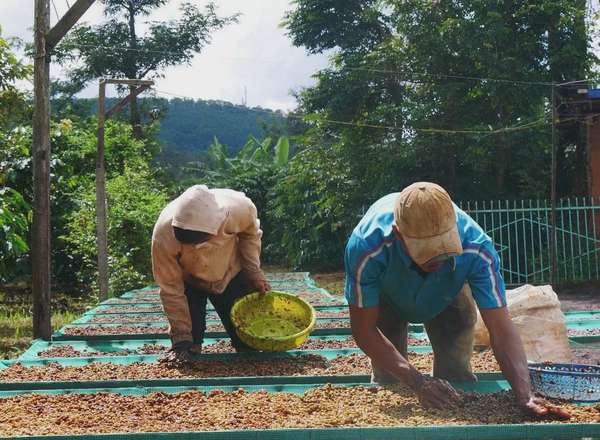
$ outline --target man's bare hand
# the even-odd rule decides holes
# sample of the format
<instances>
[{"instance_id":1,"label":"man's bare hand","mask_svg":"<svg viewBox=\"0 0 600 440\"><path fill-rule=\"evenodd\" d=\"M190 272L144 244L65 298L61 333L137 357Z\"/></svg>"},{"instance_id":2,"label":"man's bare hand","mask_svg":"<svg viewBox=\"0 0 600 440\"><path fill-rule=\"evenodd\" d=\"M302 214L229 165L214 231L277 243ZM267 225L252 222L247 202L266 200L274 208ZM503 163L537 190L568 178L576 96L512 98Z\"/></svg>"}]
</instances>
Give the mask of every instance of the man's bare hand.
<instances>
[{"instance_id":1,"label":"man's bare hand","mask_svg":"<svg viewBox=\"0 0 600 440\"><path fill-rule=\"evenodd\" d=\"M252 288L256 290L262 295L271 290L271 287L266 279L262 277L258 277L250 280L250 284Z\"/></svg>"},{"instance_id":2,"label":"man's bare hand","mask_svg":"<svg viewBox=\"0 0 600 440\"><path fill-rule=\"evenodd\" d=\"M528 401L522 405L523 409L533 417L543 419L570 420L571 416L567 411L559 407L550 404L544 400L536 397L530 397Z\"/></svg>"},{"instance_id":3,"label":"man's bare hand","mask_svg":"<svg viewBox=\"0 0 600 440\"><path fill-rule=\"evenodd\" d=\"M447 380L426 376L424 376L424 380L417 391L418 398L422 406L426 408L435 408L440 409L449 406L457 405L461 400L460 396Z\"/></svg>"}]
</instances>

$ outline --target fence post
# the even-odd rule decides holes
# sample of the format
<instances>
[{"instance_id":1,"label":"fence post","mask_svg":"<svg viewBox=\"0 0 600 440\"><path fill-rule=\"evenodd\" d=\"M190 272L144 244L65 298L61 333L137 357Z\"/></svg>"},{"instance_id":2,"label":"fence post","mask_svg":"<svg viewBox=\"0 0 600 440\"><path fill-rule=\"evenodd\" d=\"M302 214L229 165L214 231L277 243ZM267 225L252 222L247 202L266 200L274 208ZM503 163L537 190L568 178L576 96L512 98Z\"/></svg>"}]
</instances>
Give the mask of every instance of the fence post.
<instances>
[{"instance_id":1,"label":"fence post","mask_svg":"<svg viewBox=\"0 0 600 440\"><path fill-rule=\"evenodd\" d=\"M553 286L557 281L557 251L556 247L557 243L556 236L556 186L557 162L556 139L556 96L555 85L553 84L551 89L552 91L551 99L552 111L552 128L551 175L551 232L550 242L551 264L550 281Z\"/></svg>"}]
</instances>

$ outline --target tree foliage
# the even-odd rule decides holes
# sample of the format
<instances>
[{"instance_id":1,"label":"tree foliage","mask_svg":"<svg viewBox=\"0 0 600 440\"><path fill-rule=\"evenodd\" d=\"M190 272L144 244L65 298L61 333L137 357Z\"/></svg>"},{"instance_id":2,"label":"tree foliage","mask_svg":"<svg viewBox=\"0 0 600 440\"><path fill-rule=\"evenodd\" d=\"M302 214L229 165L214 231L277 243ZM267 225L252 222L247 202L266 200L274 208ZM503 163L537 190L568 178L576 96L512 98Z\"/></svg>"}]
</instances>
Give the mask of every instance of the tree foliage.
<instances>
[{"instance_id":1,"label":"tree foliage","mask_svg":"<svg viewBox=\"0 0 600 440\"><path fill-rule=\"evenodd\" d=\"M161 109L159 138L165 145L165 151L170 153L176 150L195 154L208 149L215 137L225 144L231 146L231 152L235 153L245 142L250 135L259 138L265 137L268 126L284 124L284 117L283 113L260 108L251 108L226 102L174 98L169 100L163 99L146 99L140 100L141 104L148 107ZM284 129L283 135L287 134Z\"/></svg>"},{"instance_id":2,"label":"tree foliage","mask_svg":"<svg viewBox=\"0 0 600 440\"><path fill-rule=\"evenodd\" d=\"M292 3L296 8L287 13L283 23L288 29L293 45L306 47L311 53L321 53L327 50L337 48L349 52L358 52L371 50L391 35L389 17L382 12L382 0L296 0Z\"/></svg>"},{"instance_id":3,"label":"tree foliage","mask_svg":"<svg viewBox=\"0 0 600 440\"><path fill-rule=\"evenodd\" d=\"M241 147L234 148L238 153L230 154L227 146L215 138L204 161L190 164L187 171L188 176L183 182L181 190L196 183L202 183L212 187L229 188L243 192L254 202L261 217L263 229L268 230L270 221L266 213L269 199L273 189L278 183L289 161L290 151L290 143L288 137L281 137L274 143L272 139L268 137L260 140L251 135L247 142Z\"/></svg>"},{"instance_id":4,"label":"tree foliage","mask_svg":"<svg viewBox=\"0 0 600 440\"><path fill-rule=\"evenodd\" d=\"M252 137L234 154L229 153L229 148L215 139L204 162L189 165L189 178L184 181L181 189L195 183L202 183L214 187L225 187L241 191L251 198L257 207L263 231L263 260L278 264L284 263L296 268L318 265L322 268L339 268L343 254L339 252L339 245L347 236L348 228L358 217L347 209L356 193L349 189L350 176L342 170L343 161L333 150L318 146L305 148L292 156L294 146L288 137L281 137L275 142L270 138L259 139Z\"/></svg>"},{"instance_id":5,"label":"tree foliage","mask_svg":"<svg viewBox=\"0 0 600 440\"><path fill-rule=\"evenodd\" d=\"M111 290L120 291L151 282L150 245L152 226L167 201L192 183L243 190L257 205L262 226L265 259L295 267L340 268L345 240L367 206L377 198L417 180L437 181L447 187L455 199L496 199L547 197L549 190L551 131L551 84L595 77L596 59L590 48L593 23L586 18L585 0L500 1L345 0L296 0L283 22L294 44L314 53L330 54L330 65L315 74L315 85L299 93L299 108L286 119L282 114L216 102L141 100L132 106L131 125L118 119L107 122L106 149ZM54 53L70 71L71 93L98 76L149 78L160 76L166 67L187 62L209 42L211 33L235 21L237 16L219 18L212 3L203 11L184 3L180 20L148 24L146 33L139 33L141 20L168 0L104 0L107 21L97 25L80 25ZM96 146L95 103L83 100L61 101L51 123L51 198L54 280L72 286L93 286L96 278L95 203L94 182ZM27 233L31 220L31 109L27 96L17 91L15 82L30 75L31 69L17 60L6 41L0 39L0 279L29 275ZM559 106L558 142L559 194L581 194L586 185L584 137L581 124ZM133 135L139 125L138 106L160 110L160 122L150 124L145 137ZM177 180L162 171L169 163L178 169Z\"/></svg>"},{"instance_id":6,"label":"tree foliage","mask_svg":"<svg viewBox=\"0 0 600 440\"><path fill-rule=\"evenodd\" d=\"M0 282L5 280L11 266L20 260L29 249L26 239L30 217L30 205L26 203L21 194L9 187L4 186L0 186Z\"/></svg>"},{"instance_id":7,"label":"tree foliage","mask_svg":"<svg viewBox=\"0 0 600 440\"><path fill-rule=\"evenodd\" d=\"M151 254L150 256L152 228L161 211L167 204L166 192L156 181L151 170L147 165L133 166L126 165L120 174L111 173L107 181L107 199L109 210L108 222L109 268L110 275L109 288L110 292L121 292L133 287L143 286L152 282ZM92 181L88 181L80 190L78 196L74 201L75 205L71 211L66 213L65 234L60 238L64 243L67 254L77 258L76 281L81 285L90 285L94 291L97 287L97 255L95 209L95 187Z\"/></svg>"},{"instance_id":8,"label":"tree foliage","mask_svg":"<svg viewBox=\"0 0 600 440\"><path fill-rule=\"evenodd\" d=\"M272 188L265 213L269 228L265 230L268 255L275 261L285 261L292 267L297 269L302 268L339 269L343 261L342 247L351 229L358 220L360 212L355 211L357 193L353 189L353 180L342 158L329 148L314 146L302 150L291 159L285 173L280 174L277 182Z\"/></svg>"},{"instance_id":9,"label":"tree foliage","mask_svg":"<svg viewBox=\"0 0 600 440\"><path fill-rule=\"evenodd\" d=\"M308 151L293 158L292 171L281 187L295 181L277 196L279 223L296 225L291 231L305 231L297 236L315 238L315 219L328 219L320 228L328 233L299 245L290 232L285 248L295 261L326 262L343 251L344 240L364 208L379 197L420 179L434 181L447 187L455 199L533 198L549 196L551 131L551 84L589 78L597 62L590 48L591 22L586 20L585 0L510 1L486 2L478 0L438 2L417 0L387 0L363 2L296 0L284 23L294 44L314 53L329 51L331 64L316 74L316 84L300 93L300 106L309 127L303 142ZM560 194L579 194L586 183L575 179L585 175L584 144L580 123L561 116L559 127ZM333 164L319 181L317 157ZM330 234L341 223L343 234ZM311 258L298 258L300 248ZM293 208L304 203L305 211Z\"/></svg>"},{"instance_id":10,"label":"tree foliage","mask_svg":"<svg viewBox=\"0 0 600 440\"><path fill-rule=\"evenodd\" d=\"M14 53L11 46L11 42L3 38L0 31L0 281L5 280L8 270L23 259L29 248L27 242L27 236L31 213L31 206L23 197L19 183L15 175L15 168L22 167L26 161L20 160L15 162L11 161L9 146L13 138L21 136L15 125L19 117L24 117L29 114L29 107L26 100L26 95L17 88L16 81L28 78L31 74L31 66L20 61ZM29 151L25 148L22 152Z\"/></svg>"},{"instance_id":11,"label":"tree foliage","mask_svg":"<svg viewBox=\"0 0 600 440\"><path fill-rule=\"evenodd\" d=\"M250 136L257 138L269 137L276 139L292 132L298 133L302 131L296 119L291 122L282 112L256 107L252 108L223 101L185 99L139 98L138 103L143 114L145 109L154 110L158 117L151 124L157 135L157 139L162 145L161 151L156 159L174 180L178 180L182 175L182 169L187 163L199 159L208 150L215 137L224 144L230 146L229 153L236 154ZM54 101L52 106L55 118L85 119L97 114L97 99L79 99L74 99ZM118 104L118 98L107 98L106 102L107 108Z\"/></svg>"},{"instance_id":12,"label":"tree foliage","mask_svg":"<svg viewBox=\"0 0 600 440\"><path fill-rule=\"evenodd\" d=\"M314 125L321 133L321 138L346 157L354 176L374 191L364 195L368 200L417 179L437 180L461 198L542 196L548 193L539 182L548 180L550 131L549 125L551 82L564 82L586 78L596 62L590 50L590 36L585 20L585 0L530 2L501 1L492 3L475 0L460 2L391 1L361 2L351 9L351 2L299 0L297 9L288 14L287 26L295 44L304 46L310 51L335 50L331 66L317 74L317 85L304 91L301 97L302 110L314 116ZM566 134L574 128L565 122L559 128L561 136L562 174L567 175L575 164L563 158L569 150L581 152L584 146L580 137ZM367 44L350 44L346 35L352 31L367 38L373 18L388 31L380 32L378 41ZM345 18L350 8L353 12L346 31L333 32L336 26L324 28L337 14ZM565 181L562 193L574 188ZM586 174L580 166L578 174Z\"/></svg>"},{"instance_id":13,"label":"tree foliage","mask_svg":"<svg viewBox=\"0 0 600 440\"><path fill-rule=\"evenodd\" d=\"M113 292L144 285L152 281L149 252L152 229L160 210L167 203L168 192L157 177L159 170L154 169L152 163L157 153L157 143L151 139L139 140L134 138L131 125L117 121L109 121L106 128L106 165L109 232L109 263L111 271L110 286ZM95 289L97 276L96 269L97 252L95 222L95 201L96 119L73 119L52 121L51 136L53 155L51 163L51 221L53 281L64 286L65 291ZM0 163L9 165L4 176L21 198L1 198L0 211L7 205L20 208L21 215L15 219L13 208L13 231L25 231L31 226L31 216L28 207L32 200L31 129L27 120L4 136L4 148L0 150ZM29 254L22 252L17 259L13 254L10 266L0 267L0 279L30 278ZM8 217L0 215L0 225ZM22 233L21 238L27 242L27 235ZM12 249L26 250L13 245Z\"/></svg>"}]
</instances>

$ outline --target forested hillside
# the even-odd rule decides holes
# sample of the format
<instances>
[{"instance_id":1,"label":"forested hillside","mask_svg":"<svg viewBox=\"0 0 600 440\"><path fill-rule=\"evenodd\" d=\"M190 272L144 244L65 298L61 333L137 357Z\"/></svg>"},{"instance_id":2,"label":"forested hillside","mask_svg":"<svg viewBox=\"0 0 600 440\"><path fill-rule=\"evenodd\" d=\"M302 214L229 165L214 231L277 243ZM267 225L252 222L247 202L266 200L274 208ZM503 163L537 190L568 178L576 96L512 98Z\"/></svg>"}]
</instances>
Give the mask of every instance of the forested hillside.
<instances>
[{"instance_id":1,"label":"forested hillside","mask_svg":"<svg viewBox=\"0 0 600 440\"><path fill-rule=\"evenodd\" d=\"M236 153L247 140L249 135L262 138L270 128L282 126L284 118L282 114L268 109L252 108L223 101L216 101L185 99L144 98L137 101L144 119L158 118L160 122L159 140L163 143L165 151L176 156L183 156L188 157L198 152L206 151L216 136L221 144L228 145L229 152ZM80 99L75 105L80 109L95 113L97 108L97 99ZM118 102L118 98L109 98L107 102L107 108L111 107ZM124 112L121 116L126 118L128 113Z\"/></svg>"},{"instance_id":2,"label":"forested hillside","mask_svg":"<svg viewBox=\"0 0 600 440\"><path fill-rule=\"evenodd\" d=\"M282 115L269 110L258 108L250 108L222 101L208 101L185 99L174 99L167 101L162 99L158 102L167 109L162 121L159 138L166 145L185 150L206 150L215 137L234 151L245 143L250 134L260 138L264 135L268 126L282 123Z\"/></svg>"}]
</instances>

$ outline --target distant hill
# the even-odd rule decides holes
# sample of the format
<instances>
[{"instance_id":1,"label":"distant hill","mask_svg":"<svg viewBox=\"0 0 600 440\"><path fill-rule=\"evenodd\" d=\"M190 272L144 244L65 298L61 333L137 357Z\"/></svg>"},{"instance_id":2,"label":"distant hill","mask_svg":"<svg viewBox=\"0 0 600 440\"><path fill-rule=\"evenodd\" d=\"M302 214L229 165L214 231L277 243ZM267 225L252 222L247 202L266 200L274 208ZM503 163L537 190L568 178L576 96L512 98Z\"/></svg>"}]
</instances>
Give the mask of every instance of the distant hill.
<instances>
[{"instance_id":1,"label":"distant hill","mask_svg":"<svg viewBox=\"0 0 600 440\"><path fill-rule=\"evenodd\" d=\"M229 146L232 152L237 151L247 140L249 135L263 137L271 125L282 125L284 117L281 113L259 108L250 108L221 101L208 101L185 99L173 99L169 100L148 100L142 104L145 106L157 104L164 108L164 116L161 120L160 138L162 142L171 147L188 152L204 151L216 136L222 144Z\"/></svg>"},{"instance_id":2,"label":"distant hill","mask_svg":"<svg viewBox=\"0 0 600 440\"><path fill-rule=\"evenodd\" d=\"M283 113L261 108L251 108L222 101L211 101L187 99L181 99L143 98L138 100L144 118L148 118L152 112L157 113L160 120L160 129L159 138L165 144L164 153L172 153L176 156L189 157L206 150L216 136L222 144L228 145L230 152L236 152L247 141L249 134L261 138L274 126L281 128L285 126ZM76 105L83 112L97 112L97 99L78 99ZM108 109L118 102L118 98L109 98L106 104ZM121 115L125 120L128 116L128 108Z\"/></svg>"}]
</instances>

